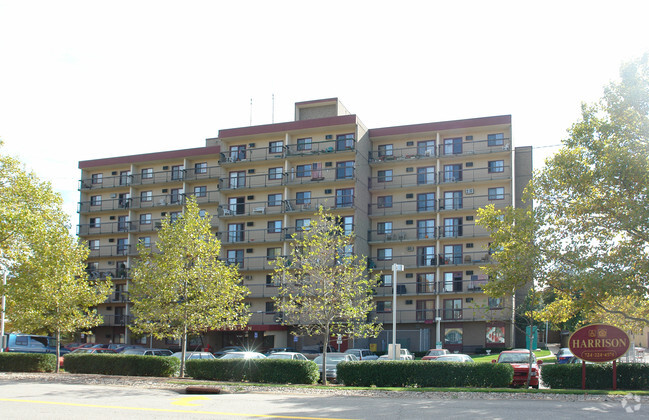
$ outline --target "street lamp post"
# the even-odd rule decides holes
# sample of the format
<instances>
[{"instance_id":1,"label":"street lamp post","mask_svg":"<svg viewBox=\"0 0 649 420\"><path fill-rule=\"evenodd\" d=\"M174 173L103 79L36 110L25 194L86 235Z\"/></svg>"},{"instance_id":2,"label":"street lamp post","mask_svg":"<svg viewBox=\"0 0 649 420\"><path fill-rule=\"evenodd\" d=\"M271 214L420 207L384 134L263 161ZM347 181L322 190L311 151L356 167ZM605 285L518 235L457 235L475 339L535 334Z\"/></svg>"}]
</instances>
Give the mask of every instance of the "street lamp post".
<instances>
[{"instance_id":1,"label":"street lamp post","mask_svg":"<svg viewBox=\"0 0 649 420\"><path fill-rule=\"evenodd\" d=\"M393 326L392 337L392 350L393 360L399 360L399 355L397 355L396 336L396 324L397 302L397 271L404 271L404 265L398 264L392 264L393 278L392 280L393 284L393 301L392 306L393 318L392 322Z\"/></svg>"}]
</instances>

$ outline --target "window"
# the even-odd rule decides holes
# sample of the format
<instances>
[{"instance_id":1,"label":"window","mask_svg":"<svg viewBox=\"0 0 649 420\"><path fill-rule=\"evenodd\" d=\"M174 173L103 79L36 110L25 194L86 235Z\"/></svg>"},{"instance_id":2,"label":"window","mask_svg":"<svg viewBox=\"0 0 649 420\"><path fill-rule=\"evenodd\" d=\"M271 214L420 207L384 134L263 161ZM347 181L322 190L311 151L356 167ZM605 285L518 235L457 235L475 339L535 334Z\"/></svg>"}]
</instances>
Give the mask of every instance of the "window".
<instances>
[{"instance_id":1,"label":"window","mask_svg":"<svg viewBox=\"0 0 649 420\"><path fill-rule=\"evenodd\" d=\"M444 304L443 319L462 319L462 299L449 299L444 300ZM446 340L446 334L445 337Z\"/></svg>"},{"instance_id":2,"label":"window","mask_svg":"<svg viewBox=\"0 0 649 420\"><path fill-rule=\"evenodd\" d=\"M269 153L275 154L284 152L283 151L283 141L274 141L269 143Z\"/></svg>"},{"instance_id":3,"label":"window","mask_svg":"<svg viewBox=\"0 0 649 420\"><path fill-rule=\"evenodd\" d=\"M148 213L146 214L140 214L140 219L139 217L140 223L141 224L147 224L147 225L152 223L152 214Z\"/></svg>"},{"instance_id":4,"label":"window","mask_svg":"<svg viewBox=\"0 0 649 420\"><path fill-rule=\"evenodd\" d=\"M444 275L444 279L443 292L462 292L462 272L445 272Z\"/></svg>"},{"instance_id":5,"label":"window","mask_svg":"<svg viewBox=\"0 0 649 420\"><path fill-rule=\"evenodd\" d=\"M171 179L174 180L181 180L183 179L183 175L184 167L183 165L173 165L171 169Z\"/></svg>"},{"instance_id":6,"label":"window","mask_svg":"<svg viewBox=\"0 0 649 420\"><path fill-rule=\"evenodd\" d=\"M435 156L435 140L428 140L426 141L421 141L417 142L417 155L422 156Z\"/></svg>"},{"instance_id":7,"label":"window","mask_svg":"<svg viewBox=\"0 0 649 420\"><path fill-rule=\"evenodd\" d=\"M380 208L391 208L393 200L392 201L393 196L381 196L377 197L377 207Z\"/></svg>"},{"instance_id":8,"label":"window","mask_svg":"<svg viewBox=\"0 0 649 420\"><path fill-rule=\"evenodd\" d=\"M312 138L303 138L297 140L297 150L300 151L311 150L312 148Z\"/></svg>"},{"instance_id":9,"label":"window","mask_svg":"<svg viewBox=\"0 0 649 420\"><path fill-rule=\"evenodd\" d=\"M300 205L309 204L311 203L311 193L310 191L306 191L304 192L297 192L296 195L296 204Z\"/></svg>"},{"instance_id":10,"label":"window","mask_svg":"<svg viewBox=\"0 0 649 420\"><path fill-rule=\"evenodd\" d=\"M299 177L311 177L312 175L312 164L309 164L305 165L297 165L296 170L296 176Z\"/></svg>"},{"instance_id":11,"label":"window","mask_svg":"<svg viewBox=\"0 0 649 420\"><path fill-rule=\"evenodd\" d=\"M226 263L229 265L236 265L238 264L240 268L243 268L244 262L244 250L228 250L227 253L227 258Z\"/></svg>"},{"instance_id":12,"label":"window","mask_svg":"<svg viewBox=\"0 0 649 420\"><path fill-rule=\"evenodd\" d=\"M444 343L448 345L461 345L463 340L463 328L445 328L444 337ZM456 319L461 319L460 317Z\"/></svg>"},{"instance_id":13,"label":"window","mask_svg":"<svg viewBox=\"0 0 649 420\"><path fill-rule=\"evenodd\" d=\"M444 245L444 264L462 264L462 245Z\"/></svg>"},{"instance_id":14,"label":"window","mask_svg":"<svg viewBox=\"0 0 649 420\"><path fill-rule=\"evenodd\" d=\"M234 171L229 173L229 188L235 189L238 188L244 187L246 183L246 178L245 171Z\"/></svg>"},{"instance_id":15,"label":"window","mask_svg":"<svg viewBox=\"0 0 649 420\"><path fill-rule=\"evenodd\" d=\"M128 244L128 240L127 238L123 238L121 239L117 239L117 254L122 255L123 255L127 254L129 246Z\"/></svg>"},{"instance_id":16,"label":"window","mask_svg":"<svg viewBox=\"0 0 649 420\"><path fill-rule=\"evenodd\" d=\"M207 172L207 163L205 162L201 162L203 163L196 163L194 166L195 175L196 174L206 174Z\"/></svg>"},{"instance_id":17,"label":"window","mask_svg":"<svg viewBox=\"0 0 649 420\"><path fill-rule=\"evenodd\" d=\"M231 215L235 214L239 215L245 213L245 197L232 197L228 199L227 215Z\"/></svg>"},{"instance_id":18,"label":"window","mask_svg":"<svg viewBox=\"0 0 649 420\"><path fill-rule=\"evenodd\" d=\"M267 260L274 260L281 255L281 252L282 248L280 247L276 247L272 248L267 248Z\"/></svg>"},{"instance_id":19,"label":"window","mask_svg":"<svg viewBox=\"0 0 649 420\"><path fill-rule=\"evenodd\" d=\"M380 284L383 286L391 286L392 284L392 274L382 274L380 277Z\"/></svg>"},{"instance_id":20,"label":"window","mask_svg":"<svg viewBox=\"0 0 649 420\"><path fill-rule=\"evenodd\" d=\"M462 218L444 218L444 237L448 238L449 237L459 237L463 236L462 222Z\"/></svg>"},{"instance_id":21,"label":"window","mask_svg":"<svg viewBox=\"0 0 649 420\"><path fill-rule=\"evenodd\" d=\"M378 171L378 182L390 182L392 181L393 171L391 170L380 170L382 171Z\"/></svg>"},{"instance_id":22,"label":"window","mask_svg":"<svg viewBox=\"0 0 649 420\"><path fill-rule=\"evenodd\" d=\"M462 209L462 191L448 191L444 193L444 202L443 209L450 210L457 210Z\"/></svg>"},{"instance_id":23,"label":"window","mask_svg":"<svg viewBox=\"0 0 649 420\"><path fill-rule=\"evenodd\" d=\"M504 187L497 187L493 188L489 188L488 191L488 199L491 200L499 200L504 199Z\"/></svg>"},{"instance_id":24,"label":"window","mask_svg":"<svg viewBox=\"0 0 649 420\"><path fill-rule=\"evenodd\" d=\"M388 312L392 312L392 302L390 301L377 301L377 312L381 313Z\"/></svg>"},{"instance_id":25,"label":"window","mask_svg":"<svg viewBox=\"0 0 649 420\"><path fill-rule=\"evenodd\" d=\"M311 219L307 218L308 219L297 219L296 222L296 231L301 231L310 229L309 228Z\"/></svg>"},{"instance_id":26,"label":"window","mask_svg":"<svg viewBox=\"0 0 649 420\"><path fill-rule=\"evenodd\" d=\"M455 164L451 165L444 165L444 182L458 182L462 180L462 164Z\"/></svg>"},{"instance_id":27,"label":"window","mask_svg":"<svg viewBox=\"0 0 649 420\"><path fill-rule=\"evenodd\" d=\"M504 145L504 134L502 133L498 133L496 134L488 134L488 146L500 146Z\"/></svg>"},{"instance_id":28,"label":"window","mask_svg":"<svg viewBox=\"0 0 649 420\"><path fill-rule=\"evenodd\" d=\"M347 188L345 189L340 189L336 190L336 208L347 207L353 207L354 192L354 188Z\"/></svg>"},{"instance_id":29,"label":"window","mask_svg":"<svg viewBox=\"0 0 649 420\"><path fill-rule=\"evenodd\" d=\"M205 186L198 186L194 187L194 195L197 197L206 197L207 195L207 187Z\"/></svg>"},{"instance_id":30,"label":"window","mask_svg":"<svg viewBox=\"0 0 649 420\"><path fill-rule=\"evenodd\" d=\"M282 201L282 196L281 192L276 194L269 194L268 197L268 206L277 206L281 205Z\"/></svg>"},{"instance_id":31,"label":"window","mask_svg":"<svg viewBox=\"0 0 649 420\"><path fill-rule=\"evenodd\" d=\"M276 312L275 305L274 301L267 301L269 302L265 302L265 313L267 313L271 314Z\"/></svg>"},{"instance_id":32,"label":"window","mask_svg":"<svg viewBox=\"0 0 649 420\"><path fill-rule=\"evenodd\" d=\"M416 320L419 321L432 320L435 316L434 304L434 300L416 300Z\"/></svg>"},{"instance_id":33,"label":"window","mask_svg":"<svg viewBox=\"0 0 649 420\"><path fill-rule=\"evenodd\" d=\"M336 162L336 179L353 179L354 175L354 161L349 161L345 162Z\"/></svg>"},{"instance_id":34,"label":"window","mask_svg":"<svg viewBox=\"0 0 649 420\"><path fill-rule=\"evenodd\" d=\"M130 205L130 193L120 193L118 196L118 204L119 208L128 208Z\"/></svg>"},{"instance_id":35,"label":"window","mask_svg":"<svg viewBox=\"0 0 649 420\"><path fill-rule=\"evenodd\" d=\"M89 227L92 228L99 228L101 225L101 220L98 216L97 218L90 218L89 221Z\"/></svg>"},{"instance_id":36,"label":"window","mask_svg":"<svg viewBox=\"0 0 649 420\"><path fill-rule=\"evenodd\" d=\"M277 168L269 168L268 177L269 180L282 180L283 168L279 167L275 167Z\"/></svg>"},{"instance_id":37,"label":"window","mask_svg":"<svg viewBox=\"0 0 649 420\"><path fill-rule=\"evenodd\" d=\"M435 169L434 165L429 167L423 167L417 168L417 185L431 184L435 184Z\"/></svg>"},{"instance_id":38,"label":"window","mask_svg":"<svg viewBox=\"0 0 649 420\"><path fill-rule=\"evenodd\" d=\"M267 229L268 233L281 233L282 229L282 221L270 221L268 222L267 223Z\"/></svg>"},{"instance_id":39,"label":"window","mask_svg":"<svg viewBox=\"0 0 649 420\"><path fill-rule=\"evenodd\" d=\"M378 249L377 252L377 259L380 261L392 260L392 248L386 248L384 249Z\"/></svg>"},{"instance_id":40,"label":"window","mask_svg":"<svg viewBox=\"0 0 649 420\"><path fill-rule=\"evenodd\" d=\"M151 168L145 168L141 170L141 178L144 179L149 179L153 178L153 169Z\"/></svg>"},{"instance_id":41,"label":"window","mask_svg":"<svg viewBox=\"0 0 649 420\"><path fill-rule=\"evenodd\" d=\"M91 176L91 180L92 184L102 184L103 180L103 175L102 173L98 173L96 174L92 174Z\"/></svg>"},{"instance_id":42,"label":"window","mask_svg":"<svg viewBox=\"0 0 649 420\"><path fill-rule=\"evenodd\" d=\"M170 190L170 203L173 204L179 204L181 201L181 199L183 191L181 188L175 188Z\"/></svg>"},{"instance_id":43,"label":"window","mask_svg":"<svg viewBox=\"0 0 649 420\"><path fill-rule=\"evenodd\" d=\"M139 239L139 243L143 246L147 248L150 248L151 246L151 237L147 236L145 237L140 237Z\"/></svg>"},{"instance_id":44,"label":"window","mask_svg":"<svg viewBox=\"0 0 649 420\"><path fill-rule=\"evenodd\" d=\"M131 172L130 170L128 171L122 171L120 172L119 185L130 185L131 177Z\"/></svg>"},{"instance_id":45,"label":"window","mask_svg":"<svg viewBox=\"0 0 649 420\"><path fill-rule=\"evenodd\" d=\"M90 250L99 250L99 240L89 240L88 243Z\"/></svg>"},{"instance_id":46,"label":"window","mask_svg":"<svg viewBox=\"0 0 649 420\"><path fill-rule=\"evenodd\" d=\"M245 145L240 145L236 146L231 146L230 149L230 155L229 160L233 162L239 161L241 160L245 160L246 156L246 149Z\"/></svg>"},{"instance_id":47,"label":"window","mask_svg":"<svg viewBox=\"0 0 649 420\"><path fill-rule=\"evenodd\" d=\"M234 224L228 224L228 243L244 242L244 223L236 223Z\"/></svg>"},{"instance_id":48,"label":"window","mask_svg":"<svg viewBox=\"0 0 649 420\"><path fill-rule=\"evenodd\" d=\"M377 234L390 234L392 233L392 229L393 223L391 222L381 222L377 223Z\"/></svg>"},{"instance_id":49,"label":"window","mask_svg":"<svg viewBox=\"0 0 649 420\"><path fill-rule=\"evenodd\" d=\"M489 173L493 173L504 172L504 161L502 160L498 160L496 161L489 161L488 164L488 171Z\"/></svg>"},{"instance_id":50,"label":"window","mask_svg":"<svg viewBox=\"0 0 649 420\"><path fill-rule=\"evenodd\" d=\"M435 293L435 273L418 273L417 276L417 293Z\"/></svg>"},{"instance_id":51,"label":"window","mask_svg":"<svg viewBox=\"0 0 649 420\"><path fill-rule=\"evenodd\" d=\"M435 193L422 193L417 195L417 212L426 211L435 211Z\"/></svg>"},{"instance_id":52,"label":"window","mask_svg":"<svg viewBox=\"0 0 649 420\"><path fill-rule=\"evenodd\" d=\"M490 309L498 309L503 307L502 302L502 298L493 298L489 297L488 300L488 305Z\"/></svg>"},{"instance_id":53,"label":"window","mask_svg":"<svg viewBox=\"0 0 649 420\"><path fill-rule=\"evenodd\" d=\"M436 257L435 252L435 246L425 246L423 247L417 247L417 260L418 266L428 267L429 266L436 266L435 262Z\"/></svg>"},{"instance_id":54,"label":"window","mask_svg":"<svg viewBox=\"0 0 649 420\"><path fill-rule=\"evenodd\" d=\"M417 239L431 239L431 240L435 238L435 219L427 219L425 220L417 220Z\"/></svg>"},{"instance_id":55,"label":"window","mask_svg":"<svg viewBox=\"0 0 649 420\"><path fill-rule=\"evenodd\" d=\"M378 152L379 158L384 158L387 156L393 156L393 146L392 144L389 144L385 145L379 145L378 148Z\"/></svg>"},{"instance_id":56,"label":"window","mask_svg":"<svg viewBox=\"0 0 649 420\"><path fill-rule=\"evenodd\" d=\"M152 191L142 191L140 195L140 201L143 202L148 202L152 201Z\"/></svg>"},{"instance_id":57,"label":"window","mask_svg":"<svg viewBox=\"0 0 649 420\"><path fill-rule=\"evenodd\" d=\"M340 218L340 226L342 227L344 235L350 235L353 233L354 227L353 216L344 216Z\"/></svg>"},{"instance_id":58,"label":"window","mask_svg":"<svg viewBox=\"0 0 649 420\"><path fill-rule=\"evenodd\" d=\"M461 154L462 152L462 138L461 137L457 138L450 138L444 139L444 155Z\"/></svg>"},{"instance_id":59,"label":"window","mask_svg":"<svg viewBox=\"0 0 649 420\"><path fill-rule=\"evenodd\" d=\"M93 206L101 206L102 200L102 196L100 195L96 195L98 196L91 196L90 205Z\"/></svg>"},{"instance_id":60,"label":"window","mask_svg":"<svg viewBox=\"0 0 649 420\"><path fill-rule=\"evenodd\" d=\"M343 150L349 149L353 149L354 145L354 134L343 134L341 135L337 135L336 140L336 150L340 151Z\"/></svg>"},{"instance_id":61,"label":"window","mask_svg":"<svg viewBox=\"0 0 649 420\"><path fill-rule=\"evenodd\" d=\"M125 232L129 230L129 217L127 216L118 216L118 231L121 232Z\"/></svg>"},{"instance_id":62,"label":"window","mask_svg":"<svg viewBox=\"0 0 649 420\"><path fill-rule=\"evenodd\" d=\"M182 212L176 211L169 213L169 218L171 223L175 223L180 217Z\"/></svg>"}]
</instances>

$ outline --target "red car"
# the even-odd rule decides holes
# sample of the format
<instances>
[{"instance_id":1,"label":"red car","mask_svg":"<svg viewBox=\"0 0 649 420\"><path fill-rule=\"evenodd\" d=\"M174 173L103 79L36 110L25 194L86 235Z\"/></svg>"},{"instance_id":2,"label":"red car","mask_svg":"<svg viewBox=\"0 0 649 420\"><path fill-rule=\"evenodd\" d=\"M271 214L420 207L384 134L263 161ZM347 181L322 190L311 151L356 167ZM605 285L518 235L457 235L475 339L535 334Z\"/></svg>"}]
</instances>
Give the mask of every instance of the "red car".
<instances>
[{"instance_id":1,"label":"red car","mask_svg":"<svg viewBox=\"0 0 649 420\"><path fill-rule=\"evenodd\" d=\"M426 354L426 355L422 357L422 360L434 360L438 357L442 355L445 355L450 354L449 350L445 349L430 349Z\"/></svg>"},{"instance_id":2,"label":"red car","mask_svg":"<svg viewBox=\"0 0 649 420\"><path fill-rule=\"evenodd\" d=\"M514 374L511 386L524 386L527 380L530 354L529 350L513 350L511 351L505 351L501 352L497 360L491 361L494 363L510 363L514 370ZM536 356L532 353L532 371L529 385L538 389L540 381L540 371L539 366L543 363L541 359L537 361Z\"/></svg>"}]
</instances>

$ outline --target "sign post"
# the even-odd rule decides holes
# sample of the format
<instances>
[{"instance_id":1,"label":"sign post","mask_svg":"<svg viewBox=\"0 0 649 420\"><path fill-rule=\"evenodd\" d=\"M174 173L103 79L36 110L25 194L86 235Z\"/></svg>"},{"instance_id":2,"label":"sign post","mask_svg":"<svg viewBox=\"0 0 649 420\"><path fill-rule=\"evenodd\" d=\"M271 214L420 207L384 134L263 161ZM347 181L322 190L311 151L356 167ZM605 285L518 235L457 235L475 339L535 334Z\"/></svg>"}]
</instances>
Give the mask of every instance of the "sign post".
<instances>
[{"instance_id":1,"label":"sign post","mask_svg":"<svg viewBox=\"0 0 649 420\"><path fill-rule=\"evenodd\" d=\"M617 380L616 375L617 371L616 366L616 360L621 357L628 351L630 343L628 335L623 331L615 326L603 324L593 324L581 328L573 333L569 339L569 347L572 353L577 357L582 360L582 389L585 389L586 369L586 361L601 363L613 361L613 390L616 390Z\"/></svg>"}]
</instances>

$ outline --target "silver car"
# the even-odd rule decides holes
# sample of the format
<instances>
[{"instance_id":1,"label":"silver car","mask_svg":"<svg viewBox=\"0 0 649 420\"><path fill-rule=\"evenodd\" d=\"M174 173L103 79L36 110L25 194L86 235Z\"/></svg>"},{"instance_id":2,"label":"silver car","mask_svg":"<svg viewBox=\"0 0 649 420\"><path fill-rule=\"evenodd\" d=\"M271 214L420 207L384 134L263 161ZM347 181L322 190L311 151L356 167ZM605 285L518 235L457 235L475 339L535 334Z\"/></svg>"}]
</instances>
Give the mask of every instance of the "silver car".
<instances>
[{"instance_id":1,"label":"silver car","mask_svg":"<svg viewBox=\"0 0 649 420\"><path fill-rule=\"evenodd\" d=\"M341 353L327 353L326 358L326 375L327 379L335 380L337 377L337 366L340 362L353 361L357 360L357 358L351 354ZM323 358L321 354L314 359L314 361L318 366L320 374L322 377L323 367Z\"/></svg>"},{"instance_id":2,"label":"silver car","mask_svg":"<svg viewBox=\"0 0 649 420\"><path fill-rule=\"evenodd\" d=\"M212 353L208 352L189 352L189 351L185 353L185 360L207 359L215 359L214 355ZM182 358L182 352L177 352L172 354L172 356L177 358L180 359Z\"/></svg>"},{"instance_id":3,"label":"silver car","mask_svg":"<svg viewBox=\"0 0 649 420\"><path fill-rule=\"evenodd\" d=\"M268 359L276 359L297 360L309 360L302 353L296 352L276 352L267 356Z\"/></svg>"},{"instance_id":4,"label":"silver car","mask_svg":"<svg viewBox=\"0 0 649 420\"><path fill-rule=\"evenodd\" d=\"M218 359L247 359L245 360L254 359L264 359L267 357L261 353L250 351L233 351L225 354Z\"/></svg>"},{"instance_id":5,"label":"silver car","mask_svg":"<svg viewBox=\"0 0 649 420\"><path fill-rule=\"evenodd\" d=\"M441 355L431 361L438 362L450 362L471 363L475 363L475 361L469 356L465 354L448 354L444 355Z\"/></svg>"}]
</instances>

